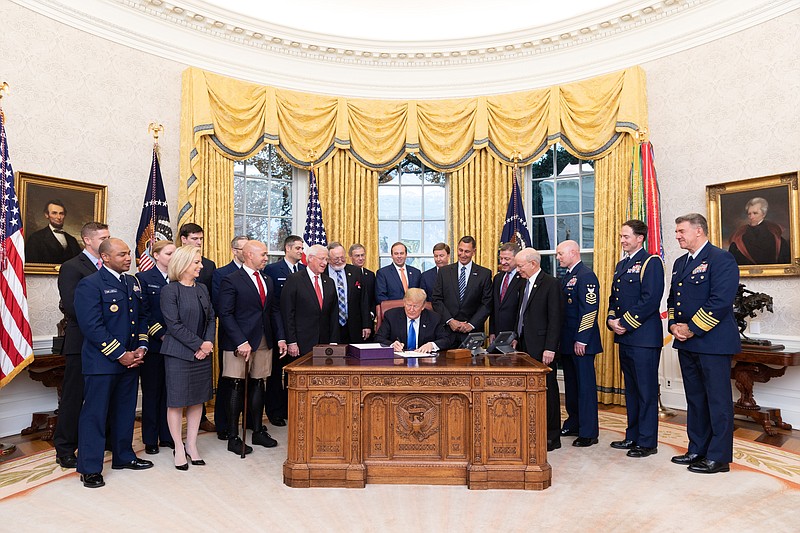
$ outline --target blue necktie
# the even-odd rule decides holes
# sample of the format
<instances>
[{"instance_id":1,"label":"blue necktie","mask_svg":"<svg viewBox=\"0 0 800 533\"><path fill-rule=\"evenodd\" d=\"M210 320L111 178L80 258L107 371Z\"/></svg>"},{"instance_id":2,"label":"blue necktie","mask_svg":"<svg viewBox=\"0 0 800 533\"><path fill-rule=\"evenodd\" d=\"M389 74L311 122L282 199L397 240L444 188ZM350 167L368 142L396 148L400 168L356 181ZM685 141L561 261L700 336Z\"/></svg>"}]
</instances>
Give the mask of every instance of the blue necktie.
<instances>
[{"instance_id":1,"label":"blue necktie","mask_svg":"<svg viewBox=\"0 0 800 533\"><path fill-rule=\"evenodd\" d=\"M459 288L459 297L461 301L463 301L465 292L466 284L466 267L462 265L460 273L458 282Z\"/></svg>"},{"instance_id":2,"label":"blue necktie","mask_svg":"<svg viewBox=\"0 0 800 533\"><path fill-rule=\"evenodd\" d=\"M416 334L414 326L415 319L411 319L410 322L408 331L407 348L408 350L412 351L416 349Z\"/></svg>"},{"instance_id":3,"label":"blue necktie","mask_svg":"<svg viewBox=\"0 0 800 533\"><path fill-rule=\"evenodd\" d=\"M346 298L344 288L344 282L341 269L340 271L336 271L337 277L337 288L339 316L339 325L343 326L346 324L348 316L347 309Z\"/></svg>"}]
</instances>

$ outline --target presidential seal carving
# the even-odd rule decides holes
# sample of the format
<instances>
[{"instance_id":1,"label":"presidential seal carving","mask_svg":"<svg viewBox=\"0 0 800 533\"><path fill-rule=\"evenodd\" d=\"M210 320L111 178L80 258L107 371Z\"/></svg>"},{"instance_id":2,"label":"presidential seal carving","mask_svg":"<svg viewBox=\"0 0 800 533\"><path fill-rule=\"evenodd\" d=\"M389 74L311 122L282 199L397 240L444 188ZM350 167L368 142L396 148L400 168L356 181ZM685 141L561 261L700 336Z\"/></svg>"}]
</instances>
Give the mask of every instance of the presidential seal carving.
<instances>
[{"instance_id":1,"label":"presidential seal carving","mask_svg":"<svg viewBox=\"0 0 800 533\"><path fill-rule=\"evenodd\" d=\"M429 400L422 397L411 397L403 400L397 405L396 410L397 424L396 429L398 434L402 437L408 439L415 438L418 442L422 442L438 432L440 428L439 417L439 407Z\"/></svg>"}]
</instances>

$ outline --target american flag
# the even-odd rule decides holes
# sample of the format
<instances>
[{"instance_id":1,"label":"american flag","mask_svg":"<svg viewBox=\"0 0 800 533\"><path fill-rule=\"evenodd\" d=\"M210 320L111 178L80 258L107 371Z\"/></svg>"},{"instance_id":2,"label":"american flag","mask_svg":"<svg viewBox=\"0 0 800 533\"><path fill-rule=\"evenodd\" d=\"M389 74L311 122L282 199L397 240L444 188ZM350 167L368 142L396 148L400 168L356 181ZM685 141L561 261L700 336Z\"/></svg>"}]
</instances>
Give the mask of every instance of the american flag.
<instances>
[{"instance_id":1,"label":"american flag","mask_svg":"<svg viewBox=\"0 0 800 533\"><path fill-rule=\"evenodd\" d=\"M151 254L152 245L159 240L172 240L172 231L170 225L168 206L165 194L156 147L154 146L151 168L136 239L136 259L139 272L148 270L155 266L155 260Z\"/></svg>"},{"instance_id":2,"label":"american flag","mask_svg":"<svg viewBox=\"0 0 800 533\"><path fill-rule=\"evenodd\" d=\"M520 248L531 246L531 239L528 229L516 174L516 171L513 180L512 191L508 206L504 225L500 239L501 244L512 242L517 243Z\"/></svg>"},{"instance_id":3,"label":"american flag","mask_svg":"<svg viewBox=\"0 0 800 533\"><path fill-rule=\"evenodd\" d=\"M306 224L303 237L306 248L316 244L327 246L327 240L319 198L315 176L312 169L309 174L310 187L308 204L306 214Z\"/></svg>"},{"instance_id":4,"label":"american flag","mask_svg":"<svg viewBox=\"0 0 800 533\"><path fill-rule=\"evenodd\" d=\"M15 192L14 175L9 157L3 113L0 108L0 175L3 190L2 213L0 213L0 269L3 273L0 277L0 388L6 385L33 360L32 335L29 322L24 269L24 242L18 198Z\"/></svg>"}]
</instances>

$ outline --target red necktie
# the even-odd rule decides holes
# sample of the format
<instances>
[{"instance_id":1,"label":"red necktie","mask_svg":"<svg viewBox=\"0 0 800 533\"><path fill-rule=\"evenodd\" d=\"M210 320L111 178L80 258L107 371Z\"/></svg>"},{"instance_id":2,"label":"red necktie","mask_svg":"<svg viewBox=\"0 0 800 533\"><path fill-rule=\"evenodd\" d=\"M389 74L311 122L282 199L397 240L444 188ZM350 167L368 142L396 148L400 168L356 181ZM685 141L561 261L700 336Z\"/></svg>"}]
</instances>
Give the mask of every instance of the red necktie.
<instances>
[{"instance_id":1,"label":"red necktie","mask_svg":"<svg viewBox=\"0 0 800 533\"><path fill-rule=\"evenodd\" d=\"M500 301L504 300L505 295L509 284L509 280L510 276L509 273L506 273L501 287Z\"/></svg>"},{"instance_id":2,"label":"red necktie","mask_svg":"<svg viewBox=\"0 0 800 533\"><path fill-rule=\"evenodd\" d=\"M317 296L320 308L321 310L323 306L323 298L321 288L319 282L319 276L315 276L315 289Z\"/></svg>"},{"instance_id":3,"label":"red necktie","mask_svg":"<svg viewBox=\"0 0 800 533\"><path fill-rule=\"evenodd\" d=\"M98 270L102 268L103 264L103 263L102 259L101 259L97 261L96 265Z\"/></svg>"},{"instance_id":4,"label":"red necktie","mask_svg":"<svg viewBox=\"0 0 800 533\"><path fill-rule=\"evenodd\" d=\"M256 278L262 307L265 305L266 295L262 279L258 271L254 271L253 274Z\"/></svg>"}]
</instances>

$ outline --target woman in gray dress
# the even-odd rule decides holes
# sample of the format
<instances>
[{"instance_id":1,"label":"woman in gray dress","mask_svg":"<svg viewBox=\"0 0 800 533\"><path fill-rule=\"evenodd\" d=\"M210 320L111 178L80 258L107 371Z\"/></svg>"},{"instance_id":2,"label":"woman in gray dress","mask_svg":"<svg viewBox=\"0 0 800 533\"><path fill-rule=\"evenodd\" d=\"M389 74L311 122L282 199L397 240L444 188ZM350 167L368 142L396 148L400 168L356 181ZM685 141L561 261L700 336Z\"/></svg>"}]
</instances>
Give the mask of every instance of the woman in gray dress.
<instances>
[{"instance_id":1,"label":"woman in gray dress","mask_svg":"<svg viewBox=\"0 0 800 533\"><path fill-rule=\"evenodd\" d=\"M208 291L202 283L195 283L202 267L201 250L193 246L182 246L174 252L168 268L170 283L162 288L160 304L167 332L163 338L161 351L165 358L167 401L167 420L175 446L175 467L180 470L187 470L189 460L194 465L205 465L200 457L196 445L203 403L212 398L212 354L215 331L215 316ZM182 440L183 407L186 407L187 431L185 447Z\"/></svg>"}]
</instances>

